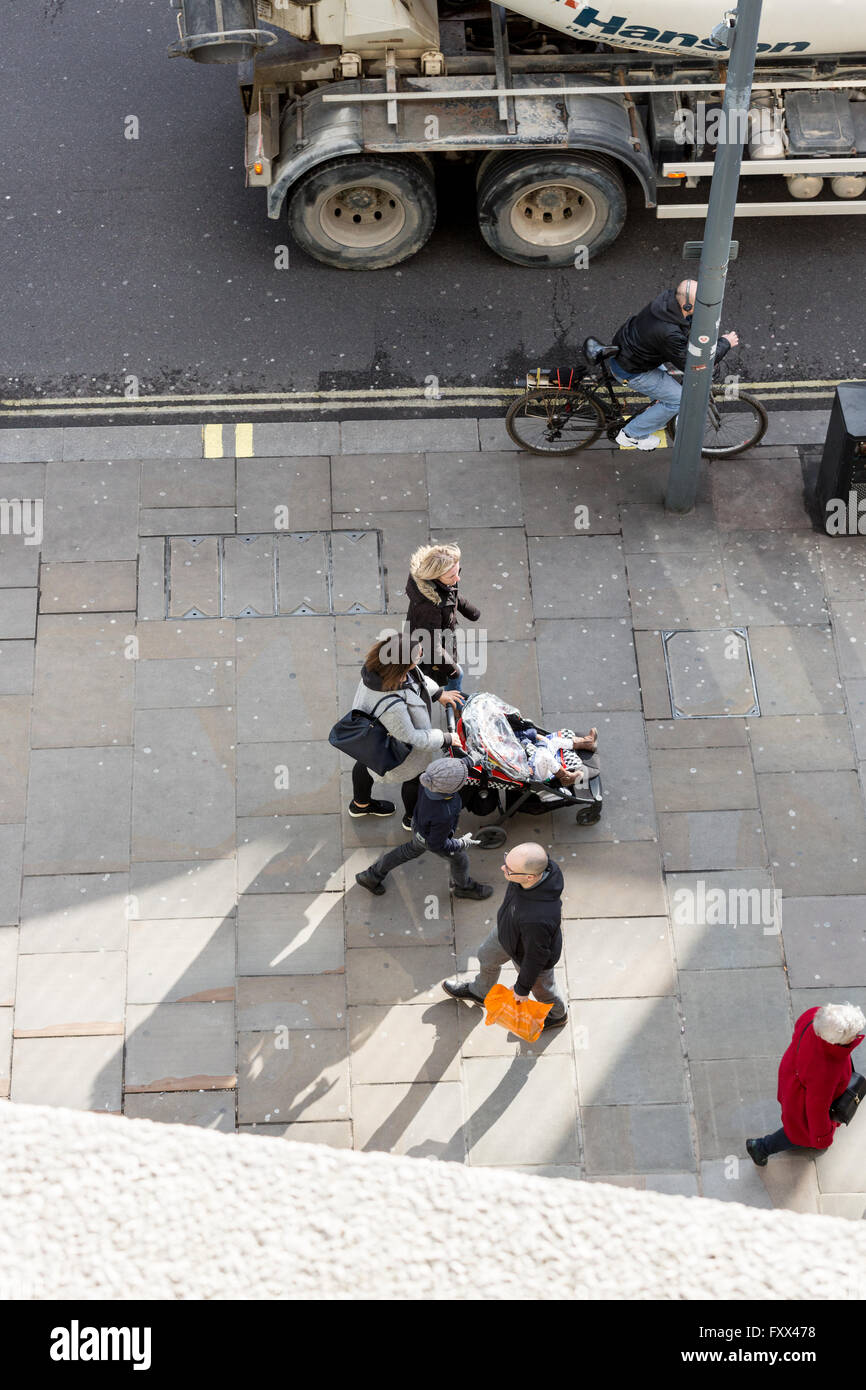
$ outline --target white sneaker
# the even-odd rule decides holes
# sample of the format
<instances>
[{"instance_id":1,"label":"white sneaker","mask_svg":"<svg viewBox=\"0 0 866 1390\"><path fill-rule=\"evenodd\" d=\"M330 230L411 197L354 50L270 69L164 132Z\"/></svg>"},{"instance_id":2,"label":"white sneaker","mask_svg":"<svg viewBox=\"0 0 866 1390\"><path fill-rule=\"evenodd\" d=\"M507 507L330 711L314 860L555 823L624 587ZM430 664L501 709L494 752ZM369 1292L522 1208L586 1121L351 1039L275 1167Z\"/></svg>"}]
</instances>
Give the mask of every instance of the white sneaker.
<instances>
[{"instance_id":1,"label":"white sneaker","mask_svg":"<svg viewBox=\"0 0 866 1390\"><path fill-rule=\"evenodd\" d=\"M628 435L625 429L622 429L616 437L616 443L626 448L636 448L642 451L652 451L658 448L658 441L655 435L639 439L635 439Z\"/></svg>"}]
</instances>

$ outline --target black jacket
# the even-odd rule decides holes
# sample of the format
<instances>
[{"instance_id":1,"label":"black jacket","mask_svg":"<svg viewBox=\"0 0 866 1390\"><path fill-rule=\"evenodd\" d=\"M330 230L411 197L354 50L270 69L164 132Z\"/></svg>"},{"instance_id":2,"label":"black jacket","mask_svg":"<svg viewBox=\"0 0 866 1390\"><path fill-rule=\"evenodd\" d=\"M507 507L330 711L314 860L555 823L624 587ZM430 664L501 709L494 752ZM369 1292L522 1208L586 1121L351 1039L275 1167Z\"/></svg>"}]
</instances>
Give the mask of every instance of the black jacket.
<instances>
[{"instance_id":1,"label":"black jacket","mask_svg":"<svg viewBox=\"0 0 866 1390\"><path fill-rule=\"evenodd\" d=\"M458 612L472 623L478 620L481 611L459 595L457 586L446 586L435 580L418 581L410 574L405 590L409 601L407 621L411 633L429 634L427 649L433 657L432 662L421 662L422 667L429 675L434 669L448 681L458 673L454 657L454 645L449 635L456 627L456 616Z\"/></svg>"},{"instance_id":2,"label":"black jacket","mask_svg":"<svg viewBox=\"0 0 866 1390\"><path fill-rule=\"evenodd\" d=\"M521 995L529 995L540 971L553 967L558 961L562 953L561 914L561 895L563 888L563 875L558 865L550 859L546 876L532 888L524 889L515 880L509 880L504 899L497 915L497 929L499 941L518 967L519 971L515 992Z\"/></svg>"},{"instance_id":3,"label":"black jacket","mask_svg":"<svg viewBox=\"0 0 866 1390\"><path fill-rule=\"evenodd\" d=\"M449 855L457 852L461 848L455 843L454 834L462 808L462 801L458 791L449 797L431 795L424 786L420 784L417 802L412 821L413 829L423 836L429 849L439 851Z\"/></svg>"},{"instance_id":4,"label":"black jacket","mask_svg":"<svg viewBox=\"0 0 866 1390\"><path fill-rule=\"evenodd\" d=\"M623 372L635 374L655 369L667 362L681 369L685 367L691 320L683 317L674 290L666 290L623 324L613 336L613 342L621 349L614 361ZM715 361L719 361L731 349L729 339L721 337L716 348Z\"/></svg>"}]
</instances>

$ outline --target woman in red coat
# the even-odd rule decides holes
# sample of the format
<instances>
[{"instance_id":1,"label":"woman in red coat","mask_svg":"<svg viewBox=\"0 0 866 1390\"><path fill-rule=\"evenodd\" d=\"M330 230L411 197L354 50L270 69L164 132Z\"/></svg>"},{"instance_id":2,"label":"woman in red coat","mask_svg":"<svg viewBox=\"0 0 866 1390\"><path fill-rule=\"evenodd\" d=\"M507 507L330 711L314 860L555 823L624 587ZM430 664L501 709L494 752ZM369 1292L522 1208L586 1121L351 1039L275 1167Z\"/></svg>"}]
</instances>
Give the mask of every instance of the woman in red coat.
<instances>
[{"instance_id":1,"label":"woman in red coat","mask_svg":"<svg viewBox=\"0 0 866 1390\"><path fill-rule=\"evenodd\" d=\"M860 1009L850 1005L830 1004L805 1011L796 1022L791 1043L782 1058L779 1069L778 1097L782 1111L782 1128L762 1138L746 1140L747 1151L757 1166L765 1166L771 1154L797 1147L825 1150L832 1144L837 1122L830 1119L829 1111L834 1101L847 1088L853 1069L850 1052L863 1040L866 1020Z\"/></svg>"}]
</instances>

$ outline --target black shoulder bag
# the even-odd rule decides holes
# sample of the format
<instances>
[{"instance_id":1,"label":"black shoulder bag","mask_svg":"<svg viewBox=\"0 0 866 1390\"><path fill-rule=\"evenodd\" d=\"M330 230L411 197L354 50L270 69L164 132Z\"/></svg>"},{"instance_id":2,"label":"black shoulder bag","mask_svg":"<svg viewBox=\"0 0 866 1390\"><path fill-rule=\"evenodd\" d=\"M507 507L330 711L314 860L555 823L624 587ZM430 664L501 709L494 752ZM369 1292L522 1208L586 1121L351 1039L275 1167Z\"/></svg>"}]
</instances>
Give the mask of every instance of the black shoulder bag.
<instances>
[{"instance_id":1,"label":"black shoulder bag","mask_svg":"<svg viewBox=\"0 0 866 1390\"><path fill-rule=\"evenodd\" d=\"M866 1094L866 1078L852 1069L851 1077L846 1088L833 1102L829 1111L829 1116L832 1121L843 1124L848 1125L857 1112L860 1102ZM800 1080L796 1067L796 1059L803 1036L807 1028L812 1026L812 1019L801 1032L797 1047L795 1057L795 1076Z\"/></svg>"},{"instance_id":2,"label":"black shoulder bag","mask_svg":"<svg viewBox=\"0 0 866 1390\"><path fill-rule=\"evenodd\" d=\"M353 708L335 724L329 734L329 743L340 751L380 776L398 766L405 761L411 751L411 745L391 735L374 714L384 702L403 702L399 694L385 696L377 702L370 714Z\"/></svg>"}]
</instances>

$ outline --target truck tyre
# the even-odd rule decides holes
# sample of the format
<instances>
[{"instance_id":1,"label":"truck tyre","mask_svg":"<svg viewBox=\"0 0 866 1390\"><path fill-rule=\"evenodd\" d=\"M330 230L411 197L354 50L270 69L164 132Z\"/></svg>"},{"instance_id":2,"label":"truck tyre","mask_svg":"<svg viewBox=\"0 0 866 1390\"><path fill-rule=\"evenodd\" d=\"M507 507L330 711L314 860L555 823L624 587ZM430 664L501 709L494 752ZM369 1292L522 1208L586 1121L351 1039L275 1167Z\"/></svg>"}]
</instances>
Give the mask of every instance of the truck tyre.
<instances>
[{"instance_id":1,"label":"truck tyre","mask_svg":"<svg viewBox=\"0 0 866 1390\"><path fill-rule=\"evenodd\" d=\"M420 250L431 235L436 219L436 202L432 171L423 160L410 156L386 156L364 155L338 158L313 168L291 189L287 208L289 229L295 241L308 255L332 267L354 270L378 269L399 264Z\"/></svg>"},{"instance_id":2,"label":"truck tyre","mask_svg":"<svg viewBox=\"0 0 866 1390\"><path fill-rule=\"evenodd\" d=\"M482 236L493 251L513 263L530 267L574 266L578 250L584 247L588 256L597 256L616 240L625 222L626 194L622 177L615 163L595 154L548 152L505 154L483 160L479 173L477 193L478 220Z\"/></svg>"}]
</instances>

